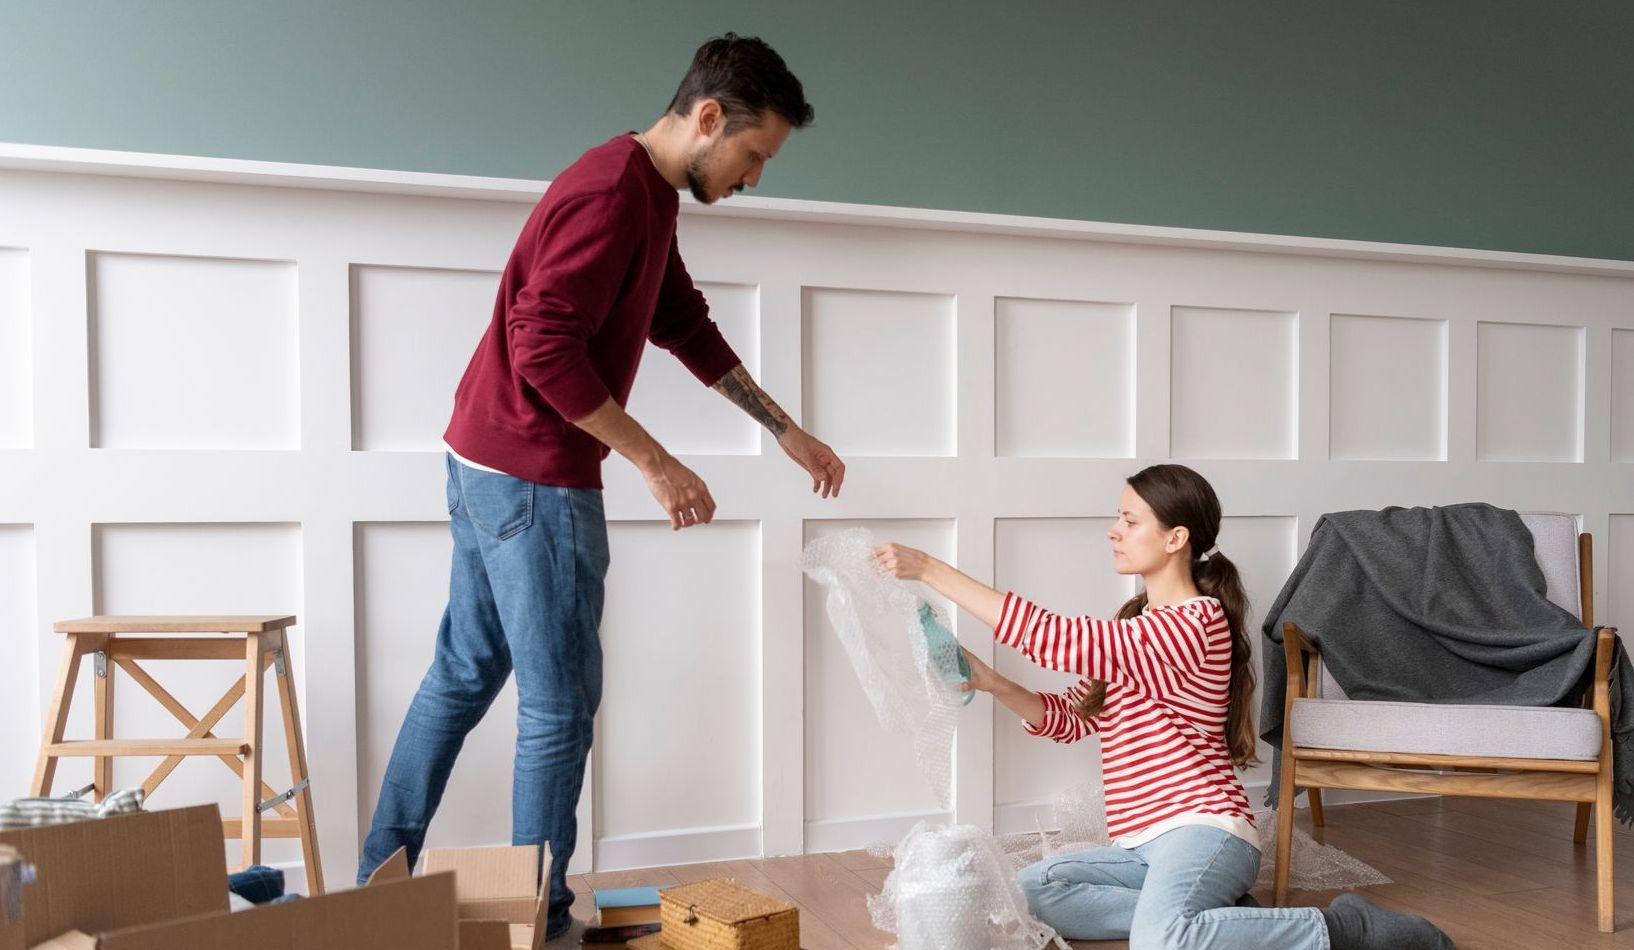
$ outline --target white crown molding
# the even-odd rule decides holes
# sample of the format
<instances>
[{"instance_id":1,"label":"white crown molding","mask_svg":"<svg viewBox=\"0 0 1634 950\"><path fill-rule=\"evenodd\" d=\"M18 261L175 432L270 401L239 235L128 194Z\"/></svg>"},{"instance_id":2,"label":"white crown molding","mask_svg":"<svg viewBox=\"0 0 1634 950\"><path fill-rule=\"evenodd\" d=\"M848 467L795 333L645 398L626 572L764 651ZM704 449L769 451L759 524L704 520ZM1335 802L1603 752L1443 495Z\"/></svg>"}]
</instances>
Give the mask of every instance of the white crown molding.
<instances>
[{"instance_id":1,"label":"white crown molding","mask_svg":"<svg viewBox=\"0 0 1634 950\"><path fill-rule=\"evenodd\" d=\"M682 194L682 213L834 224L942 230L1035 237L1442 264L1634 278L1634 261L1158 226L741 195L708 208ZM550 181L147 153L0 142L0 169L152 178L258 186L289 187L529 203L541 196Z\"/></svg>"}]
</instances>

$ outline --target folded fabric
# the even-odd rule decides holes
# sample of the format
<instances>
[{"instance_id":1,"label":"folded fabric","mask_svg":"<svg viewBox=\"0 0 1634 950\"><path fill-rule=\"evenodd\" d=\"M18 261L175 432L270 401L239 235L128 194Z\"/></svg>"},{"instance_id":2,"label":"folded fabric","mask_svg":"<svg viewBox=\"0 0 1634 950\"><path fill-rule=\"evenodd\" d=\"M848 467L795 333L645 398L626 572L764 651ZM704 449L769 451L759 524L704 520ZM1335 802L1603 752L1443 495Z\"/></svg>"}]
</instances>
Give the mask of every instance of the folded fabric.
<instances>
[{"instance_id":1,"label":"folded fabric","mask_svg":"<svg viewBox=\"0 0 1634 950\"><path fill-rule=\"evenodd\" d=\"M285 877L282 870L262 865L254 865L242 870L229 874L227 880L229 893L238 895L253 904L265 904L283 896L285 891Z\"/></svg>"},{"instance_id":2,"label":"folded fabric","mask_svg":"<svg viewBox=\"0 0 1634 950\"><path fill-rule=\"evenodd\" d=\"M86 799L39 797L21 798L0 806L0 830L34 827L107 817L113 815L140 812L145 794L144 789L138 786L112 792L100 803Z\"/></svg>"}]
</instances>

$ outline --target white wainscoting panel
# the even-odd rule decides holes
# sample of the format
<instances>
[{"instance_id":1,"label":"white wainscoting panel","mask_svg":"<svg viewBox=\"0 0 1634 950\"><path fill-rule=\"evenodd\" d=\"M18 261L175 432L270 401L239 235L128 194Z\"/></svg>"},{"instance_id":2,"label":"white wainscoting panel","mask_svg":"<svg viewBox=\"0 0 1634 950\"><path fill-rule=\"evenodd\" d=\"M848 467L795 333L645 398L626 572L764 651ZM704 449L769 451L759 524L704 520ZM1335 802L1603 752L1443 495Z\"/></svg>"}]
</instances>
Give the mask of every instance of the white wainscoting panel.
<instances>
[{"instance_id":1,"label":"white wainscoting panel","mask_svg":"<svg viewBox=\"0 0 1634 950\"><path fill-rule=\"evenodd\" d=\"M0 448L26 448L32 443L33 373L29 262L28 251L17 248L0 248Z\"/></svg>"},{"instance_id":2,"label":"white wainscoting panel","mask_svg":"<svg viewBox=\"0 0 1634 950\"><path fill-rule=\"evenodd\" d=\"M1110 614L1134 586L1111 571L1104 534L1126 476L1152 462L1180 459L1211 479L1225 506L1221 548L1241 569L1259 623L1324 511L1479 500L1514 509L1576 511L1597 540L1596 603L1601 622L1629 626L1634 568L1634 267L1607 262L742 198L715 208L683 203L679 244L726 337L769 393L849 464L841 497L822 499L771 438L658 349L647 350L629 410L705 480L719 506L714 525L670 533L639 472L616 456L603 466L613 554L604 627L605 697L580 816L576 871L847 848L895 839L920 818L1029 831L1058 792L1095 776L1094 743L1061 748L1023 736L1009 714L980 696L960 719L951 816L925 785L903 742L883 735L798 563L804 541L855 523L950 559L981 581L1019 590L1055 609ZM399 724L431 656L449 585L445 460L438 447L456 383L492 313L495 280L542 184L114 157L47 157L20 167L0 149L0 413L0 638L6 645L0 714L0 798L24 794L60 644L50 623L95 612L296 612L294 643L325 872L349 882ZM508 686L467 743L429 837L434 845L483 845L507 841L516 703ZM176 773L156 804L211 800L236 813L239 789L219 762L193 761ZM954 627L973 651L1035 688L1066 686L992 644L988 629L960 614ZM184 702L207 704L232 678L200 668L155 670ZM161 709L122 687L116 730L184 733ZM89 761L64 764L57 789L85 784ZM267 858L300 872L291 842L272 842ZM70 727L89 735L88 683ZM269 785L280 782L281 745L268 756ZM118 777L138 781L151 763L129 762Z\"/></svg>"},{"instance_id":3,"label":"white wainscoting panel","mask_svg":"<svg viewBox=\"0 0 1634 950\"><path fill-rule=\"evenodd\" d=\"M299 447L299 408L296 267L286 262L172 256L95 253L89 262L95 397L94 446L101 448L237 449L293 449Z\"/></svg>"},{"instance_id":4,"label":"white wainscoting panel","mask_svg":"<svg viewBox=\"0 0 1634 950\"><path fill-rule=\"evenodd\" d=\"M1135 312L1131 304L1003 298L995 301L996 449L999 456L1126 458L1135 455Z\"/></svg>"},{"instance_id":5,"label":"white wainscoting panel","mask_svg":"<svg viewBox=\"0 0 1634 950\"><path fill-rule=\"evenodd\" d=\"M688 454L756 455L760 448L759 425L719 393L702 387L699 380L666 352L649 343L627 409L672 452ZM757 286L703 282L696 284L710 302L711 316L752 376L759 376L760 313Z\"/></svg>"},{"instance_id":6,"label":"white wainscoting panel","mask_svg":"<svg viewBox=\"0 0 1634 950\"><path fill-rule=\"evenodd\" d=\"M1447 322L1440 320L1334 314L1331 323L1331 458L1356 460L1433 461L1446 459L1447 365Z\"/></svg>"},{"instance_id":7,"label":"white wainscoting panel","mask_svg":"<svg viewBox=\"0 0 1634 950\"><path fill-rule=\"evenodd\" d=\"M0 524L0 630L5 631L6 661L0 665L0 696L10 697L13 704L0 722L0 775L21 777L33 775L41 733L41 705L38 695L38 670L43 666L53 666L58 656L53 639L44 639L36 621L36 569L33 533L30 525ZM7 794L20 786L11 782Z\"/></svg>"},{"instance_id":8,"label":"white wainscoting panel","mask_svg":"<svg viewBox=\"0 0 1634 950\"><path fill-rule=\"evenodd\" d=\"M997 589L1016 592L1050 610L1069 615L1112 616L1137 590L1137 579L1118 575L1113 569L1107 533L1115 519L1107 518L1039 518L999 519L995 525L995 573ZM994 773L996 824L1002 832L1025 832L1050 823L1052 801L1061 790L1095 780L1099 763L1099 739L1093 736L1069 745L1027 735L1020 719L996 701L983 697L976 701L992 704L994 720ZM1040 668L1012 648L997 647L995 670L1036 691L1062 692L1076 684L1078 677ZM1115 496L1105 508L1117 508Z\"/></svg>"},{"instance_id":9,"label":"white wainscoting panel","mask_svg":"<svg viewBox=\"0 0 1634 950\"><path fill-rule=\"evenodd\" d=\"M1618 463L1634 462L1634 330L1613 329L1611 333L1611 461Z\"/></svg>"},{"instance_id":10,"label":"white wainscoting panel","mask_svg":"<svg viewBox=\"0 0 1634 950\"><path fill-rule=\"evenodd\" d=\"M1478 456L1485 461L1531 461L1582 462L1583 458L1585 330L1581 327L1481 322L1478 327L1479 429Z\"/></svg>"},{"instance_id":11,"label":"white wainscoting panel","mask_svg":"<svg viewBox=\"0 0 1634 950\"><path fill-rule=\"evenodd\" d=\"M709 531L673 531L668 522L615 522L610 529L611 562L602 630L605 687L597 728L595 791L597 866L608 869L645 866L661 848L676 861L721 860L761 854L760 527L747 521L716 522Z\"/></svg>"},{"instance_id":12,"label":"white wainscoting panel","mask_svg":"<svg viewBox=\"0 0 1634 950\"><path fill-rule=\"evenodd\" d=\"M454 391L476 345L491 320L499 276L497 272L401 267L355 266L351 270L351 292L354 411L354 448L369 451L437 451L452 408Z\"/></svg>"},{"instance_id":13,"label":"white wainscoting panel","mask_svg":"<svg viewBox=\"0 0 1634 950\"><path fill-rule=\"evenodd\" d=\"M954 456L954 340L953 299L947 296L818 288L808 288L805 300L805 377L809 424L827 434L837 452L859 455Z\"/></svg>"},{"instance_id":14,"label":"white wainscoting panel","mask_svg":"<svg viewBox=\"0 0 1634 950\"><path fill-rule=\"evenodd\" d=\"M1253 459L1291 459L1296 457L1298 358L1297 319L1294 313L1177 307L1173 312L1173 452L1176 458Z\"/></svg>"},{"instance_id":15,"label":"white wainscoting panel","mask_svg":"<svg viewBox=\"0 0 1634 950\"><path fill-rule=\"evenodd\" d=\"M826 611L824 589L808 579L805 585L806 720L805 725L806 836L808 849L825 851L859 847L881 840L882 828L896 828L897 838L920 818L944 818L934 793L920 769L909 737L883 731ZM807 542L853 527L869 528L878 543L902 543L945 559L952 558L953 525L945 521L808 521ZM944 610L948 602L921 590ZM869 782L856 782L858 774L870 775Z\"/></svg>"},{"instance_id":16,"label":"white wainscoting panel","mask_svg":"<svg viewBox=\"0 0 1634 950\"><path fill-rule=\"evenodd\" d=\"M359 784L364 796L356 804L358 827L366 834L391 752L412 698L431 662L442 614L448 600L451 541L446 522L419 523L361 523L356 526L358 715L359 719ZM514 680L501 690L481 723L468 735L445 794L445 802L428 831L428 847L503 845L511 842L512 769L516 734L516 694Z\"/></svg>"},{"instance_id":17,"label":"white wainscoting panel","mask_svg":"<svg viewBox=\"0 0 1634 950\"><path fill-rule=\"evenodd\" d=\"M96 613L119 615L225 614L302 614L302 548L299 524L97 524L93 532ZM147 660L137 663L195 716L201 716L245 673L243 660ZM201 801L224 801L224 818L241 814L242 781L217 759L201 756L186 758L151 796L152 807L177 807ZM188 731L138 684L115 672L115 736L153 738L183 734ZM263 777L278 792L293 785L273 669L263 677ZM75 711L79 738L91 738L91 668L82 664ZM305 707L305 637L300 623L288 629L298 704ZM113 781L116 788L140 784L159 760L116 758ZM263 846L263 860L269 863L300 860L298 841L268 839ZM243 701L213 731L216 736L244 736ZM74 787L58 777L58 793Z\"/></svg>"}]
</instances>

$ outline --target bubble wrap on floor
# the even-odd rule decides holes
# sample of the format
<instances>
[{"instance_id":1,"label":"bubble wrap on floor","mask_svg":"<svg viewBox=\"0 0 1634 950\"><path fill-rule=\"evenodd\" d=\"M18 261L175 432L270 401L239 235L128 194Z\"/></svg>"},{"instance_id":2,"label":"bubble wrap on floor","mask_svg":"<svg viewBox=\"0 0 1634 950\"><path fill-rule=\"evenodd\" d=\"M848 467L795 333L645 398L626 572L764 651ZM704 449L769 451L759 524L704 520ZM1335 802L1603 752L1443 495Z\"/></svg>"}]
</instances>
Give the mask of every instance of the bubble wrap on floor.
<instances>
[{"instance_id":1,"label":"bubble wrap on floor","mask_svg":"<svg viewBox=\"0 0 1634 950\"><path fill-rule=\"evenodd\" d=\"M809 542L802 555L802 570L827 591L825 610L882 728L911 739L919 769L944 810L951 807L951 770L955 728L963 700L956 678L951 682L941 671L958 668L957 642L947 638L935 652L929 647L919 616L920 600L905 583L880 573L871 555L876 543L867 529L851 529Z\"/></svg>"},{"instance_id":2,"label":"bubble wrap on floor","mask_svg":"<svg viewBox=\"0 0 1634 950\"><path fill-rule=\"evenodd\" d=\"M1084 784L1064 790L1049 808L1040 808L1050 816L1039 815L1039 831L1002 837L1001 846L1013 868L1017 870L1040 860L1111 844L1106 831L1104 794L1098 785ZM1339 890L1391 883L1391 879L1365 863L1335 847L1319 843L1298 827L1294 829L1289 886L1303 890ZM1277 812L1262 808L1254 813L1255 825L1259 833L1262 863L1255 887L1270 885L1273 879ZM1057 831L1045 831L1044 827L1055 827Z\"/></svg>"},{"instance_id":3,"label":"bubble wrap on floor","mask_svg":"<svg viewBox=\"0 0 1634 950\"><path fill-rule=\"evenodd\" d=\"M875 928L897 935L899 950L1039 950L1047 946L1067 947L1050 928L1031 916L1011 865L995 837L969 825L930 825L921 821L891 851L875 850L895 860L881 894L869 896L868 905Z\"/></svg>"}]
</instances>

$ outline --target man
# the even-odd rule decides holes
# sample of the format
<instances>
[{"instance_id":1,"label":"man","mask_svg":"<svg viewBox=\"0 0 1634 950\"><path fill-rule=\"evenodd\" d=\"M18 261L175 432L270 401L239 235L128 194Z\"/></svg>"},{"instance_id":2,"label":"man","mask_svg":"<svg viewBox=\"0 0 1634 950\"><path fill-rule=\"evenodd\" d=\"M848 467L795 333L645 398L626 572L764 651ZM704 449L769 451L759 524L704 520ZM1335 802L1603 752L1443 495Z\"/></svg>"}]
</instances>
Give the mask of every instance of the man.
<instances>
[{"instance_id":1,"label":"man","mask_svg":"<svg viewBox=\"0 0 1634 950\"><path fill-rule=\"evenodd\" d=\"M453 416L444 437L449 452L447 497L454 545L450 599L439 629L433 662L408 710L387 769L358 872L360 882L401 845L414 863L462 743L513 670L518 684L518 736L513 785L513 842L550 845L548 937L571 940L566 867L576 845L575 814L602 686L602 656L598 634L609 557L599 467L611 448L635 464L675 530L711 522L716 505L703 481L665 449L623 410L647 340L669 351L695 374L766 426L823 497L839 494L846 467L830 448L801 429L759 388L719 332L682 262L675 239L680 187L707 204L757 184L765 163L776 155L792 131L813 121L801 84L777 53L760 40L728 34L701 46L666 113L644 133L622 135L587 152L556 178L529 218L502 276L494 317L456 392Z\"/></svg>"}]
</instances>

